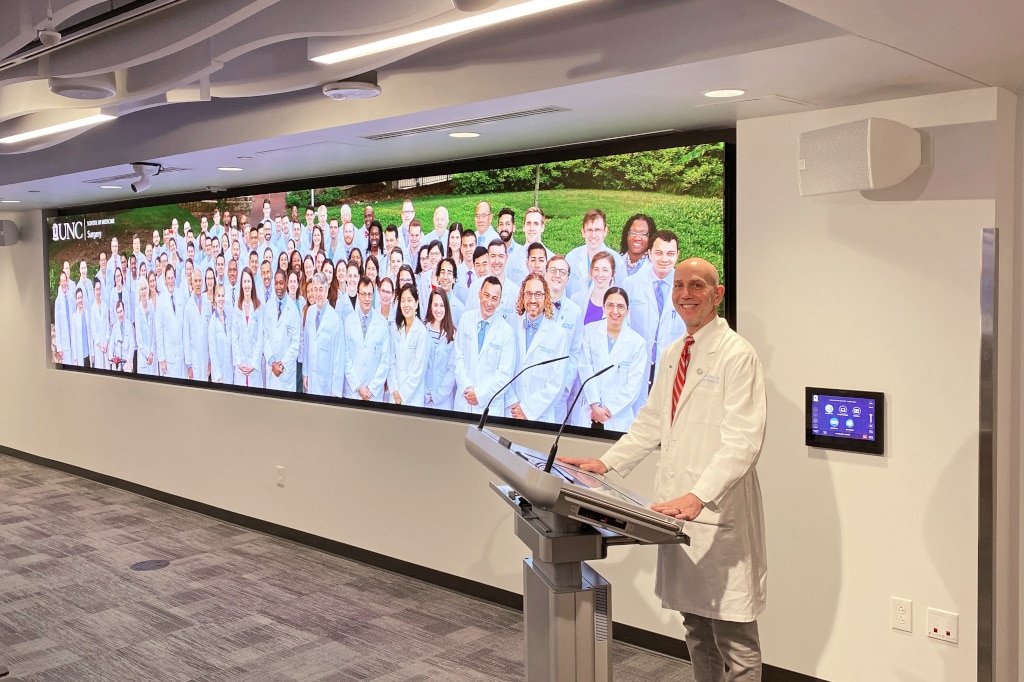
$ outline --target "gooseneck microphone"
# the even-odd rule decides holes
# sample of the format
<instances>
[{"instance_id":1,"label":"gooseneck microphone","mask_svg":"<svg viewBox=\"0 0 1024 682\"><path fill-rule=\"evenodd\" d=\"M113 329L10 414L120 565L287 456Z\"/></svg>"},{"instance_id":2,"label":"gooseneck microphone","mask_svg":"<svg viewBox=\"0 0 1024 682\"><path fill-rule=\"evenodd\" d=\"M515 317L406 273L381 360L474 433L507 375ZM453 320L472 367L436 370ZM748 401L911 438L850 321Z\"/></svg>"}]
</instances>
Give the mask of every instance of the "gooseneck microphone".
<instances>
[{"instance_id":1,"label":"gooseneck microphone","mask_svg":"<svg viewBox=\"0 0 1024 682\"><path fill-rule=\"evenodd\" d=\"M485 407L478 425L478 429L482 431L489 413L489 408L495 399L517 379L525 372L536 367L559 361L569 359L568 355L564 356L553 358L538 362L525 367L517 373L503 386L494 394Z\"/></svg>"},{"instance_id":2,"label":"gooseneck microphone","mask_svg":"<svg viewBox=\"0 0 1024 682\"><path fill-rule=\"evenodd\" d=\"M582 394L587 383L617 366L613 364L606 367L600 370L583 381L567 411L566 416L561 425L551 449L544 468L544 473L550 473L552 467L557 453L558 445L559 440L577 402Z\"/></svg>"}]
</instances>

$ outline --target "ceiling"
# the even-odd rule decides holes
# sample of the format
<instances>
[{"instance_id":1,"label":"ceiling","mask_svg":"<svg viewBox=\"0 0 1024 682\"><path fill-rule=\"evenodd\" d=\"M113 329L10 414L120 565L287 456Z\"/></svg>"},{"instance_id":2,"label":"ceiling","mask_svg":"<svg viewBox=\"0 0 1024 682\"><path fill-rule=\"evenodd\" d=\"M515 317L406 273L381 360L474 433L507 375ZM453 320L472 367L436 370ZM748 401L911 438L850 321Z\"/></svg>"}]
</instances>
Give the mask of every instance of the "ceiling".
<instances>
[{"instance_id":1,"label":"ceiling","mask_svg":"<svg viewBox=\"0 0 1024 682\"><path fill-rule=\"evenodd\" d=\"M0 148L0 200L17 200L12 209L106 203L134 198L126 180L118 190L101 189L96 180L130 173L131 161L153 162L184 170L156 176L147 195L175 194L458 159L671 130L729 128L746 118L993 85L1024 93L1024 3L1010 1L842 0L591 0L540 15L331 66L311 62L309 57L473 15L447 0L216 0L51 0L50 9L40 0L0 0L0 136L101 111L119 118L87 128ZM374 99L331 101L320 92L322 84L375 70L383 93ZM107 88L112 94L96 101L71 98L50 92L53 84ZM479 138L456 140L446 134L462 120L496 116L503 120L456 127L481 133ZM64 35L56 48L44 48L35 36L50 24ZM747 94L729 101L707 99L704 90L739 87ZM368 137L422 126L441 128L377 141ZM493 10L520 4L523 0L475 0ZM241 166L242 172L218 171L218 166ZM553 111L526 116L523 112L543 108Z\"/></svg>"}]
</instances>

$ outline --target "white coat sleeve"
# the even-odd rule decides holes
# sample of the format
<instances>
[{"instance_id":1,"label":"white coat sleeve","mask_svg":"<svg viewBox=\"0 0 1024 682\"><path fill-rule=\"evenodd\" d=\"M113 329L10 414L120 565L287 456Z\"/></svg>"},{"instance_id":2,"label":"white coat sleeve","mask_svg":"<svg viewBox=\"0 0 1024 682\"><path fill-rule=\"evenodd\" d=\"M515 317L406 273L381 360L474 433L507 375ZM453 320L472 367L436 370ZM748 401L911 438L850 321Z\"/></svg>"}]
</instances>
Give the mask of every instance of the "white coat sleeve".
<instances>
[{"instance_id":1,"label":"white coat sleeve","mask_svg":"<svg viewBox=\"0 0 1024 682\"><path fill-rule=\"evenodd\" d=\"M421 326L416 326L410 334L415 334L418 343L414 354L406 358L408 365L403 381L392 390L398 389L403 399L408 399L423 382L427 367L428 351L429 342Z\"/></svg>"},{"instance_id":2,"label":"white coat sleeve","mask_svg":"<svg viewBox=\"0 0 1024 682\"><path fill-rule=\"evenodd\" d=\"M646 344L639 335L631 338L635 342L627 358L628 366L622 364L604 377L611 377L607 383L614 383L614 389L605 393L602 400L604 405L611 413L613 417L621 414L624 410L632 407L641 389L641 383L646 380L649 366L645 361L646 351Z\"/></svg>"},{"instance_id":3,"label":"white coat sleeve","mask_svg":"<svg viewBox=\"0 0 1024 682\"><path fill-rule=\"evenodd\" d=\"M482 386L474 386L479 405L485 405L495 396L496 392L510 380L515 373L516 359L516 353L514 335L507 323L501 331L499 358L498 363L493 374L489 376Z\"/></svg>"},{"instance_id":4,"label":"white coat sleeve","mask_svg":"<svg viewBox=\"0 0 1024 682\"><path fill-rule=\"evenodd\" d=\"M670 398L671 383L675 377L667 377L668 372L657 372L648 400L640 410L626 434L607 451L600 459L610 468L625 476L646 457L661 446L662 420L668 411L664 409L664 402Z\"/></svg>"},{"instance_id":5,"label":"white coat sleeve","mask_svg":"<svg viewBox=\"0 0 1024 682\"><path fill-rule=\"evenodd\" d=\"M166 351L165 335L164 306L159 305L154 308L155 321L156 359L157 363L166 361L167 356Z\"/></svg>"},{"instance_id":6,"label":"white coat sleeve","mask_svg":"<svg viewBox=\"0 0 1024 682\"><path fill-rule=\"evenodd\" d=\"M367 387L374 396L380 395L382 391L392 364L393 353L390 326L384 325L385 332L381 334L382 344L378 365L374 374L370 381L368 382Z\"/></svg>"}]
</instances>

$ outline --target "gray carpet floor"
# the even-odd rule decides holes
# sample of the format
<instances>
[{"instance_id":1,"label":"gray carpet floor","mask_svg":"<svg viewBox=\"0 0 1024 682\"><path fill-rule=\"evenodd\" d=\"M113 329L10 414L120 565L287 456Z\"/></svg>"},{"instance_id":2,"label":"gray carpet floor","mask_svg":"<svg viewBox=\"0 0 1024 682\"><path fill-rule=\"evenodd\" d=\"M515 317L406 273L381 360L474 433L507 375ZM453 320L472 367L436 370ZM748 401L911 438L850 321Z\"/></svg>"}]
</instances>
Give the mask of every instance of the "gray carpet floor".
<instances>
[{"instance_id":1,"label":"gray carpet floor","mask_svg":"<svg viewBox=\"0 0 1024 682\"><path fill-rule=\"evenodd\" d=\"M523 614L431 585L7 456L0 456L0 663L23 682L230 682L253 681L308 682L474 680L522 680L524 675ZM692 681L689 664L616 642L613 649L614 676L619 682ZM169 567L151 572L130 571L131 564L150 559L171 559Z\"/></svg>"}]
</instances>

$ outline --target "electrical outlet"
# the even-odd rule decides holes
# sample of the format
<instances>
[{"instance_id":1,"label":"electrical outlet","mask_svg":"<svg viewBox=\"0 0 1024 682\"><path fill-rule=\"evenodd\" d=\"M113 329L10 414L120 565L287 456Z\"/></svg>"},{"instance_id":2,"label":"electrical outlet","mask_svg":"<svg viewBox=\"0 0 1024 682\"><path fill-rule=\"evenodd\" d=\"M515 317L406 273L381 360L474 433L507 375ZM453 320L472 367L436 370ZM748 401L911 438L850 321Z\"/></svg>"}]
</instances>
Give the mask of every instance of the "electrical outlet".
<instances>
[{"instance_id":1,"label":"electrical outlet","mask_svg":"<svg viewBox=\"0 0 1024 682\"><path fill-rule=\"evenodd\" d=\"M958 643L958 614L937 609L932 608L928 608L927 613L927 617L928 637L955 644Z\"/></svg>"},{"instance_id":2,"label":"electrical outlet","mask_svg":"<svg viewBox=\"0 0 1024 682\"><path fill-rule=\"evenodd\" d=\"M900 598L893 596L891 599L891 610L890 617L892 629L909 632L912 632L912 626L913 622L912 615L912 600Z\"/></svg>"},{"instance_id":3,"label":"electrical outlet","mask_svg":"<svg viewBox=\"0 0 1024 682\"><path fill-rule=\"evenodd\" d=\"M276 482L277 486L281 487L285 487L285 468L282 466L276 466Z\"/></svg>"}]
</instances>

